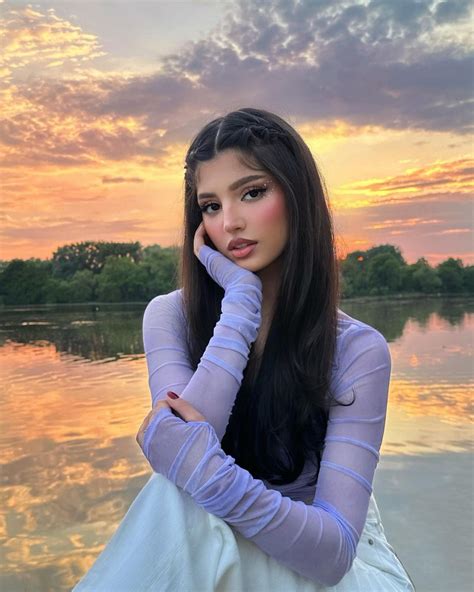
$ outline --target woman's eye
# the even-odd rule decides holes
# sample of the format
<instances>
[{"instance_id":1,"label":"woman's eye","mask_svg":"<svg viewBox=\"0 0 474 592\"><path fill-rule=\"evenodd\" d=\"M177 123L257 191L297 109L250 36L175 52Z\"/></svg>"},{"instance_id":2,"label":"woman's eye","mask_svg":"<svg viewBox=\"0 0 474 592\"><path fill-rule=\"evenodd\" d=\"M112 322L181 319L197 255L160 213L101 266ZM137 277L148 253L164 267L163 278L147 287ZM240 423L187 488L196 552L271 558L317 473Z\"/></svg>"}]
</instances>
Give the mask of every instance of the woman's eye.
<instances>
[{"instance_id":1,"label":"woman's eye","mask_svg":"<svg viewBox=\"0 0 474 592\"><path fill-rule=\"evenodd\" d=\"M219 205L213 202L212 203L206 204L200 207L201 212L204 213L208 214L210 213L208 210L209 207L216 205L218 206ZM214 209L213 211L215 211Z\"/></svg>"},{"instance_id":2,"label":"woman's eye","mask_svg":"<svg viewBox=\"0 0 474 592\"><path fill-rule=\"evenodd\" d=\"M249 201L252 201L262 195L267 191L267 187L266 186L262 187L255 187L248 190L243 194L242 198L246 196L246 195L250 195L252 199ZM212 213L207 209L212 206L220 206L215 202L211 202L199 207L202 212L208 214ZM217 210L213 208L212 212L216 212Z\"/></svg>"},{"instance_id":3,"label":"woman's eye","mask_svg":"<svg viewBox=\"0 0 474 592\"><path fill-rule=\"evenodd\" d=\"M245 193L244 196L248 194L253 194L251 193L257 194L252 196L253 197L257 197L261 194L263 195L266 191L267 188L265 187L255 187L257 188L252 188Z\"/></svg>"}]
</instances>

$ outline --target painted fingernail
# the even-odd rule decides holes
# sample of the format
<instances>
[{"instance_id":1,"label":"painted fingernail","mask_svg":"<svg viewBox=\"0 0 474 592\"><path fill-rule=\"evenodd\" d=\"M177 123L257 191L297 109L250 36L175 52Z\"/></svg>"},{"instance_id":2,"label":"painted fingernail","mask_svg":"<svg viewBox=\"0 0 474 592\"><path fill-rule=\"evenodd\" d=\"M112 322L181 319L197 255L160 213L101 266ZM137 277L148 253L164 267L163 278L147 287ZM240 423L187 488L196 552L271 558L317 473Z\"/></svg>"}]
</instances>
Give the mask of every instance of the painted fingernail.
<instances>
[{"instance_id":1,"label":"painted fingernail","mask_svg":"<svg viewBox=\"0 0 474 592\"><path fill-rule=\"evenodd\" d=\"M178 395L172 391L168 391L167 396L173 399L175 399L179 398L179 395Z\"/></svg>"}]
</instances>

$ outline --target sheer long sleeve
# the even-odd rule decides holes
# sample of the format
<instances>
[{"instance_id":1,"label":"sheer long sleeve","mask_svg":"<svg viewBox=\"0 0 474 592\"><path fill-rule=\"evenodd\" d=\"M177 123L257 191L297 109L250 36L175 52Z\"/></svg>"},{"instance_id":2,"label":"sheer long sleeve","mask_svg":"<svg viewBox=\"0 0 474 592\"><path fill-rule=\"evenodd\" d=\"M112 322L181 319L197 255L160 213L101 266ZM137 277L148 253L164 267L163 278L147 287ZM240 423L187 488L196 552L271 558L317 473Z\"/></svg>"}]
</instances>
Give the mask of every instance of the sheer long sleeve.
<instances>
[{"instance_id":1,"label":"sheer long sleeve","mask_svg":"<svg viewBox=\"0 0 474 592\"><path fill-rule=\"evenodd\" d=\"M144 438L144 452L154 470L164 475L192 496L195 501L209 512L221 518L275 559L307 578L328 586L336 585L351 567L366 517L384 429L391 364L389 349L382 335L367 325L348 323L339 341L332 387L335 396L340 402L353 404L331 407L324 450L313 502L311 506L284 496L278 491L266 487L264 483L236 464L234 458L225 454L213 426L208 422L184 422L167 408L161 409L147 428Z\"/></svg>"},{"instance_id":2,"label":"sheer long sleeve","mask_svg":"<svg viewBox=\"0 0 474 592\"><path fill-rule=\"evenodd\" d=\"M251 346L256 338L261 320L262 289L260 279L250 271L241 268L211 248L203 245L199 253L199 258L209 273L226 290L221 305L222 312L208 345L203 354L197 369L193 371L187 352L185 321L181 302L177 302L177 292L157 297L150 302L145 311L143 322L143 336L149 375L149 383L153 404L158 400L165 398L168 390L173 390L202 413L213 427L220 441L224 435L236 397L241 385Z\"/></svg>"}]
</instances>

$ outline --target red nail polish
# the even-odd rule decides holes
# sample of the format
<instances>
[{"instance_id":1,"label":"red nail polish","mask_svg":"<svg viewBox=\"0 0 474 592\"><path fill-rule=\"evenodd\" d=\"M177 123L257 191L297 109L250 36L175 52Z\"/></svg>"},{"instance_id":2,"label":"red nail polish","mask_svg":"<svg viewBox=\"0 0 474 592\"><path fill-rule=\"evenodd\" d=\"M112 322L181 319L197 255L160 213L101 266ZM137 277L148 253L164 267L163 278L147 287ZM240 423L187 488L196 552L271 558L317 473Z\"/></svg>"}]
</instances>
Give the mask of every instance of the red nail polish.
<instances>
[{"instance_id":1,"label":"red nail polish","mask_svg":"<svg viewBox=\"0 0 474 592\"><path fill-rule=\"evenodd\" d=\"M173 399L175 399L179 398L179 395L178 395L172 391L168 391L167 396Z\"/></svg>"}]
</instances>

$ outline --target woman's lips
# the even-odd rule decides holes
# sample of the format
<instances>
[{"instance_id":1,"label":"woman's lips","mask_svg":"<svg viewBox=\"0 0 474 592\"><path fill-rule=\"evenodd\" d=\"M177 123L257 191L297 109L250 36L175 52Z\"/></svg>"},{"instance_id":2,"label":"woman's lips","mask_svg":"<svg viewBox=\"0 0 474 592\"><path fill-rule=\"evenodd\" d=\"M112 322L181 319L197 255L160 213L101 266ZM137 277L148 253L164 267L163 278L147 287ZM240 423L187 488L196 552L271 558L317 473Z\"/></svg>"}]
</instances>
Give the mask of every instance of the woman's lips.
<instances>
[{"instance_id":1,"label":"woman's lips","mask_svg":"<svg viewBox=\"0 0 474 592\"><path fill-rule=\"evenodd\" d=\"M243 258L249 255L254 249L257 245L257 243L254 243L239 249L232 249L231 253L234 257L239 258Z\"/></svg>"}]
</instances>

